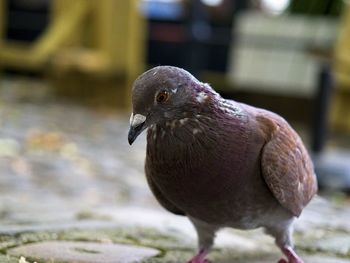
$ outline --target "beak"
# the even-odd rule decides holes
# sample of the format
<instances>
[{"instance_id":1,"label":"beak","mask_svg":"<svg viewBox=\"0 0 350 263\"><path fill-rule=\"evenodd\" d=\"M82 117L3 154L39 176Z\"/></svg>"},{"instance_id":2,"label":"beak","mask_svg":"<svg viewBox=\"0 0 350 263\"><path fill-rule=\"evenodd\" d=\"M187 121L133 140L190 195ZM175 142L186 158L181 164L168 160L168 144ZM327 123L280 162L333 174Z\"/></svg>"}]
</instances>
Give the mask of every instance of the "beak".
<instances>
[{"instance_id":1,"label":"beak","mask_svg":"<svg viewBox=\"0 0 350 263\"><path fill-rule=\"evenodd\" d=\"M141 124L135 127L130 126L129 132L128 135L128 141L131 146L132 144L143 130L144 130L144 124L145 123Z\"/></svg>"},{"instance_id":2,"label":"beak","mask_svg":"<svg viewBox=\"0 0 350 263\"><path fill-rule=\"evenodd\" d=\"M128 135L128 141L131 146L133 142L134 142L141 132L146 128L145 125L146 118L144 115L138 114L132 114L130 118L130 127Z\"/></svg>"}]
</instances>

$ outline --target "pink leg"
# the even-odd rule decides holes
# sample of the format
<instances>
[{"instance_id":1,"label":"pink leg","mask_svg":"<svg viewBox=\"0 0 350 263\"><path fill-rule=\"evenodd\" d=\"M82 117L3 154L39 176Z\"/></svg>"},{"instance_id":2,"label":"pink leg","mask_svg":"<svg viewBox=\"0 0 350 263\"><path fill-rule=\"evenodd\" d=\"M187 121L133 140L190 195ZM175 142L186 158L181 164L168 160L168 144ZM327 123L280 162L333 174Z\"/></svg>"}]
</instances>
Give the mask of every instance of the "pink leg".
<instances>
[{"instance_id":1,"label":"pink leg","mask_svg":"<svg viewBox=\"0 0 350 263\"><path fill-rule=\"evenodd\" d=\"M285 254L288 259L288 261L287 261L283 259L279 260L278 263L304 263L303 261L295 252L290 246L287 246L282 248L282 252Z\"/></svg>"},{"instance_id":2,"label":"pink leg","mask_svg":"<svg viewBox=\"0 0 350 263\"><path fill-rule=\"evenodd\" d=\"M206 259L205 259L208 254L208 250L204 249L201 249L197 255L195 256L189 261L186 263L208 263L210 262Z\"/></svg>"}]
</instances>

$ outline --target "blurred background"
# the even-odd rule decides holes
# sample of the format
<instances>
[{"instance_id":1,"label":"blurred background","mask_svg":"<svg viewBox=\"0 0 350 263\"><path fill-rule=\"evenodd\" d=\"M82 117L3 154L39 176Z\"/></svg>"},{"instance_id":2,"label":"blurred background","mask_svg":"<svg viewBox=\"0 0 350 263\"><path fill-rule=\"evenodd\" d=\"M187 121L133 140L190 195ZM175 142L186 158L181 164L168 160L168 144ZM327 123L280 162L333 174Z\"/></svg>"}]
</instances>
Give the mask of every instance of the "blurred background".
<instances>
[{"instance_id":1,"label":"blurred background","mask_svg":"<svg viewBox=\"0 0 350 263\"><path fill-rule=\"evenodd\" d=\"M94 217L90 209L107 209L117 205L151 207L158 207L147 186L143 172L143 164L145 153L145 137L140 137L131 149L127 143L128 119L130 112L130 93L133 80L146 69L158 65L172 65L185 68L201 80L209 83L223 96L275 111L285 117L302 136L314 160L322 195L334 200L341 200L349 206L350 180L350 2L338 0L162 0L102 0L98 1L80 0L0 0L0 221L23 223L41 220Z\"/></svg>"}]
</instances>

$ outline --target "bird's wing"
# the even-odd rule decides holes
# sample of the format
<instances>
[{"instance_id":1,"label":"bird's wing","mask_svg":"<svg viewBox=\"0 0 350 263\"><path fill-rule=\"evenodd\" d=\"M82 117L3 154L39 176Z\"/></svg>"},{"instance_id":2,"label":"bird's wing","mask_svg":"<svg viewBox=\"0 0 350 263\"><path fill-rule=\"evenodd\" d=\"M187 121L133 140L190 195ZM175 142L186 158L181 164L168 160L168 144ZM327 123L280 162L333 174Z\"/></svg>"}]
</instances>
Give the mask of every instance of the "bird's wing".
<instances>
[{"instance_id":1,"label":"bird's wing","mask_svg":"<svg viewBox=\"0 0 350 263\"><path fill-rule=\"evenodd\" d=\"M153 181L150 175L149 175L146 170L146 176L148 184L152 192L156 198L159 203L166 209L171 212L177 215L185 215L185 213L177 207L170 201L164 196L158 187Z\"/></svg>"},{"instance_id":2,"label":"bird's wing","mask_svg":"<svg viewBox=\"0 0 350 263\"><path fill-rule=\"evenodd\" d=\"M292 212L295 216L299 216L302 210L315 194L317 191L317 184L312 162L300 138L287 122L275 115L267 116L262 115L256 119L263 124L265 130L265 134L268 134L267 141L262 150L262 156L261 160L262 174L270 190L281 205Z\"/></svg>"}]
</instances>

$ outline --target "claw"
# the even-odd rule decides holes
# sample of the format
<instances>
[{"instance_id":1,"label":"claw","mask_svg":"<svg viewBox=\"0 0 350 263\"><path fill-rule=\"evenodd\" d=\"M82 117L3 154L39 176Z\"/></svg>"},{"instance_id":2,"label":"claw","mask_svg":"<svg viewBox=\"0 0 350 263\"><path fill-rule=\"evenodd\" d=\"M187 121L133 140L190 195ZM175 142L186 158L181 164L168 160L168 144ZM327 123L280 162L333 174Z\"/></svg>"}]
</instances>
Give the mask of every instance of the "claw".
<instances>
[{"instance_id":1,"label":"claw","mask_svg":"<svg viewBox=\"0 0 350 263\"><path fill-rule=\"evenodd\" d=\"M285 254L288 259L288 261L282 259L277 263L304 263L302 259L296 254L292 247L287 246L282 248L282 252Z\"/></svg>"},{"instance_id":2,"label":"claw","mask_svg":"<svg viewBox=\"0 0 350 263\"><path fill-rule=\"evenodd\" d=\"M210 261L204 258L207 256L208 252L209 251L202 249L204 250L200 250L198 254L189 261L186 263L210 263Z\"/></svg>"},{"instance_id":3,"label":"claw","mask_svg":"<svg viewBox=\"0 0 350 263\"><path fill-rule=\"evenodd\" d=\"M209 263L209 261L207 260L201 260L203 261L195 260L191 260L186 263Z\"/></svg>"},{"instance_id":4,"label":"claw","mask_svg":"<svg viewBox=\"0 0 350 263\"><path fill-rule=\"evenodd\" d=\"M186 263L211 263L209 260L205 259L196 259L194 258L189 261Z\"/></svg>"}]
</instances>

